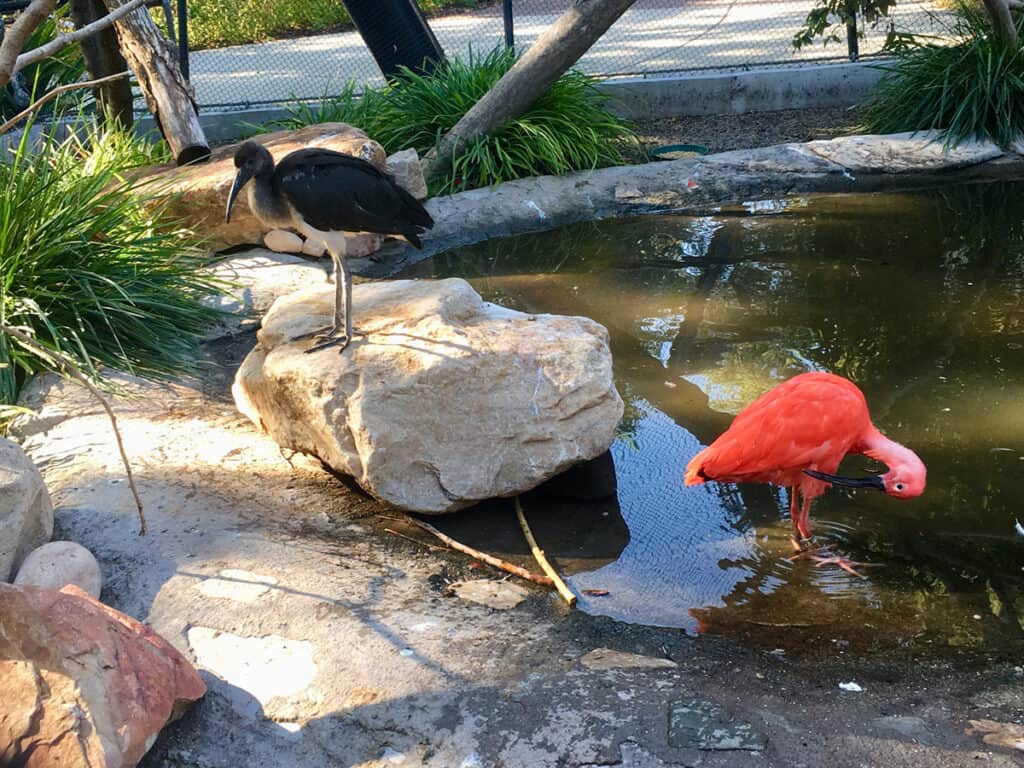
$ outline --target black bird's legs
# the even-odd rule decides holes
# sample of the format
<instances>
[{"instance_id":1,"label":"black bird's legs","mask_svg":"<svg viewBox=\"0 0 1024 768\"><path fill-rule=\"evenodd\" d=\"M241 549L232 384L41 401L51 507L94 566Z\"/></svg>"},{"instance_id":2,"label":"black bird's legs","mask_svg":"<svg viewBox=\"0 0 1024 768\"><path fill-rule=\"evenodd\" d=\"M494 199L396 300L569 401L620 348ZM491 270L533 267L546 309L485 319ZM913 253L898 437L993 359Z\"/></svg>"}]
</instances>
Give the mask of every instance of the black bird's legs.
<instances>
[{"instance_id":1,"label":"black bird's legs","mask_svg":"<svg viewBox=\"0 0 1024 768\"><path fill-rule=\"evenodd\" d=\"M331 256L334 264L335 300L332 326L321 328L294 338L293 340L315 337L319 343L306 350L306 354L337 346L343 351L351 341L353 334L351 312L352 279L343 254L336 253L331 248Z\"/></svg>"}]
</instances>

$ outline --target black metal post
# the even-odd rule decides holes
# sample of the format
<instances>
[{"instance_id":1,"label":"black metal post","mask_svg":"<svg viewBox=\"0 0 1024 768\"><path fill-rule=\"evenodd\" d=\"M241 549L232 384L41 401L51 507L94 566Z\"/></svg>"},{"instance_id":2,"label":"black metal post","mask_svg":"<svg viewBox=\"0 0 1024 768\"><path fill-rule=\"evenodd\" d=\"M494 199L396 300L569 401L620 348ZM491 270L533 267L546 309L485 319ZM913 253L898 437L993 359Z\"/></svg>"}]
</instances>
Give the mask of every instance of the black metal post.
<instances>
[{"instance_id":1,"label":"black metal post","mask_svg":"<svg viewBox=\"0 0 1024 768\"><path fill-rule=\"evenodd\" d=\"M514 33L513 24L514 22L512 0L504 0L503 5L504 34L505 38L505 44L506 48L514 48Z\"/></svg>"},{"instance_id":2,"label":"black metal post","mask_svg":"<svg viewBox=\"0 0 1024 768\"><path fill-rule=\"evenodd\" d=\"M190 76L189 71L189 54L187 24L187 0L178 0L177 4L178 26L179 64L184 79L188 81Z\"/></svg>"},{"instance_id":3,"label":"black metal post","mask_svg":"<svg viewBox=\"0 0 1024 768\"><path fill-rule=\"evenodd\" d=\"M859 57L859 45L856 12L852 10L846 23L848 50L849 58L851 62L856 62Z\"/></svg>"}]
</instances>

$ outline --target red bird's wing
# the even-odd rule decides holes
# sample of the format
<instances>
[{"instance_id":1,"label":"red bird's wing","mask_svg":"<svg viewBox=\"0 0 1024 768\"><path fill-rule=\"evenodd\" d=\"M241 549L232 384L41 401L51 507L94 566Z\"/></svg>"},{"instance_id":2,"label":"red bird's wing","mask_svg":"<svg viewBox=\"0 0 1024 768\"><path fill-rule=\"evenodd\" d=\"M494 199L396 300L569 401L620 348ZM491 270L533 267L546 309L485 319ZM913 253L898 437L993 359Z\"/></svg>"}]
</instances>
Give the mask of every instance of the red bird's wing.
<instances>
[{"instance_id":1,"label":"red bird's wing","mask_svg":"<svg viewBox=\"0 0 1024 768\"><path fill-rule=\"evenodd\" d=\"M744 409L725 433L691 460L686 470L686 484L691 485L708 480L791 483L803 468L816 468L833 473L842 459L870 425L867 406L861 391L848 380L829 374L801 374L774 388Z\"/></svg>"}]
</instances>

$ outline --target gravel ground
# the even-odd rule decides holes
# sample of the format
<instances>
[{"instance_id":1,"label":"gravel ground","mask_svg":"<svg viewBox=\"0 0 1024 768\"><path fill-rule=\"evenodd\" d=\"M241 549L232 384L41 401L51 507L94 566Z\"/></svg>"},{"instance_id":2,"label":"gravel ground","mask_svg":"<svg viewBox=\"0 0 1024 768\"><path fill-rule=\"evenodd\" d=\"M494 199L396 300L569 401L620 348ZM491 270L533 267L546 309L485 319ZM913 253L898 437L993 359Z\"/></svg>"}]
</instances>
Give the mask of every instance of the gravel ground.
<instances>
[{"instance_id":1,"label":"gravel ground","mask_svg":"<svg viewBox=\"0 0 1024 768\"><path fill-rule=\"evenodd\" d=\"M705 145L713 153L785 143L832 138L836 136L856 132L858 118L856 110L845 108L814 108L740 114L714 115L660 119L639 123L636 128L643 148L649 151L662 145L684 143Z\"/></svg>"}]
</instances>

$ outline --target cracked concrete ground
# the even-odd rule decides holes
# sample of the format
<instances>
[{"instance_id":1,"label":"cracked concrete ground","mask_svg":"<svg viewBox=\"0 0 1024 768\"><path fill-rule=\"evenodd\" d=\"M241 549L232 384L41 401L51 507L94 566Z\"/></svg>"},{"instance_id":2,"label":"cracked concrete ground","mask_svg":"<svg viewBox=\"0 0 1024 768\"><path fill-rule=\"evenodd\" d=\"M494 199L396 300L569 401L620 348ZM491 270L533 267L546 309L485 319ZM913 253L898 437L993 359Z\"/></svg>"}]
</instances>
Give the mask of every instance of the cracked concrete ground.
<instances>
[{"instance_id":1,"label":"cracked concrete ground","mask_svg":"<svg viewBox=\"0 0 1024 768\"><path fill-rule=\"evenodd\" d=\"M184 719L165 730L142 765L146 768L233 768L237 766L406 766L538 768L569 766L913 766L1020 765L1020 752L987 745L967 731L970 718L1010 722L1024 717L1024 671L1011 661L955 655L927 658L900 653L858 657L835 647L767 652L725 638L691 638L676 630L628 625L572 611L547 592L527 584L528 599L506 611L451 596L446 583L463 578L503 578L456 554L421 546L386 532L396 513L361 495L305 457L286 457L235 410L225 394L232 367L253 337L245 334L208 345L203 379L169 386L125 381L116 405L145 500L151 533L142 537L106 418L75 385L47 382L33 398L41 413L20 423L18 434L46 477L57 508L57 536L81 542L97 555L106 577L103 600L151 625L200 667L210 692ZM669 713L675 710L714 710L720 719L705 723L724 747L740 727L747 749L703 749ZM606 652L586 655L602 647L662 660L654 667ZM839 690L843 681L858 681L860 693Z\"/></svg>"}]
</instances>

